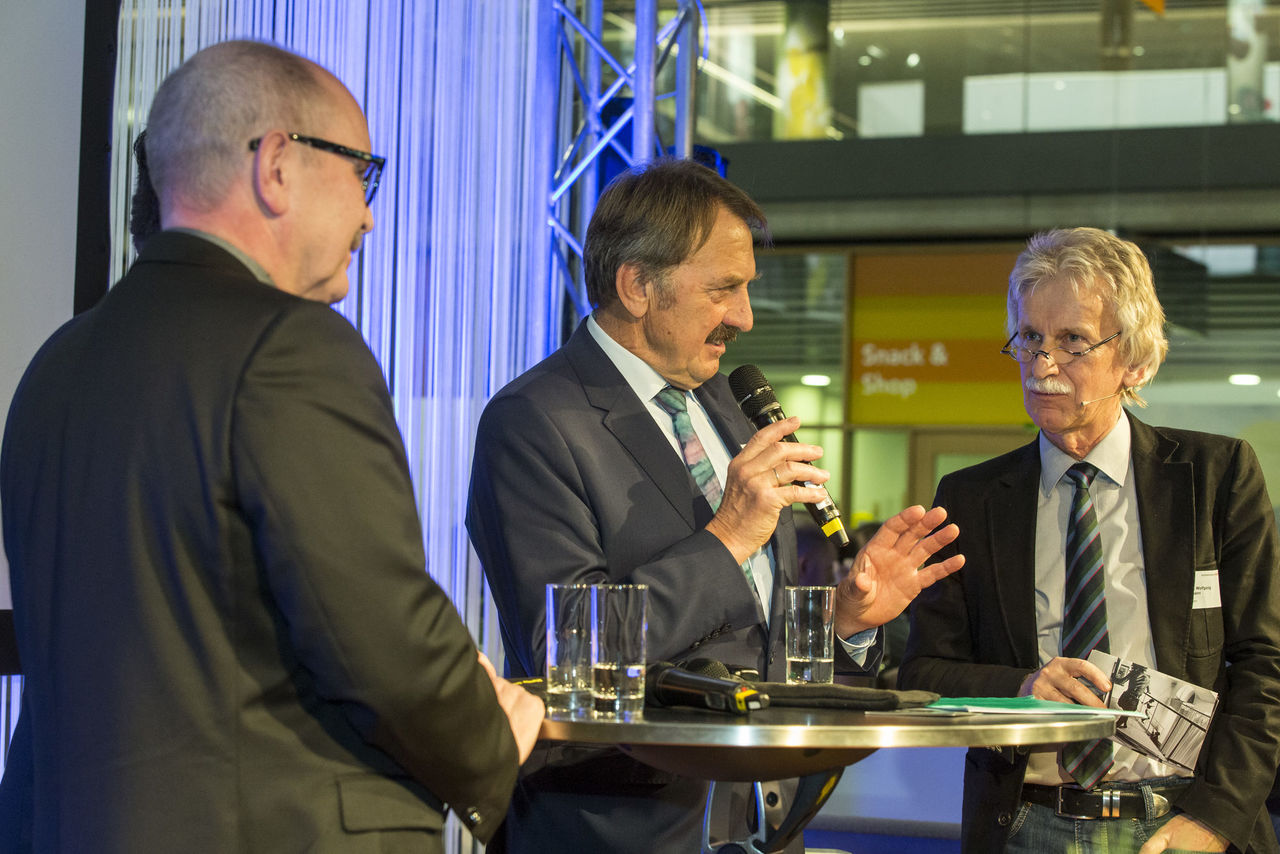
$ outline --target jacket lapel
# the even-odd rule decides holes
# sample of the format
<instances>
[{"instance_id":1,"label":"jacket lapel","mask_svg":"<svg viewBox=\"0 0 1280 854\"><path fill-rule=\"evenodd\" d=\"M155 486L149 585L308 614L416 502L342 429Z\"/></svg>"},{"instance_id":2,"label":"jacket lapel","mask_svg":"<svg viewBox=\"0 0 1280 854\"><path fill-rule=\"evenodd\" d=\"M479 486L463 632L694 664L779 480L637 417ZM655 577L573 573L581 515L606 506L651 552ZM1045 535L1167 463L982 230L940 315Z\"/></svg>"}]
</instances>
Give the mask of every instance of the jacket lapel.
<instances>
[{"instance_id":1,"label":"jacket lapel","mask_svg":"<svg viewBox=\"0 0 1280 854\"><path fill-rule=\"evenodd\" d=\"M751 438L755 430L749 421L743 416L733 400L726 383L720 376L716 376L696 389L694 393L708 413L713 425L728 448L731 457L736 455L743 445Z\"/></svg>"},{"instance_id":2,"label":"jacket lapel","mask_svg":"<svg viewBox=\"0 0 1280 854\"><path fill-rule=\"evenodd\" d=\"M1035 618L1035 551L1037 504L1040 472L1038 441L1033 441L1015 452L1009 459L1009 466L995 481L995 486L986 498L987 539L994 570L992 575L998 610L1002 617L1001 629L1019 667L1038 667L1038 645Z\"/></svg>"},{"instance_id":3,"label":"jacket lapel","mask_svg":"<svg viewBox=\"0 0 1280 854\"><path fill-rule=\"evenodd\" d=\"M658 428L648 411L621 374L592 338L584 321L574 332L564 349L566 356L580 379L589 403L602 412L603 423L655 484L693 531L705 524L711 517L710 507L702 497L693 495L694 485L686 467ZM706 518L698 521L704 507ZM702 506L695 512L698 501Z\"/></svg>"},{"instance_id":4,"label":"jacket lapel","mask_svg":"<svg viewBox=\"0 0 1280 854\"><path fill-rule=\"evenodd\" d=\"M1149 620L1155 649L1157 668L1180 678L1185 674L1185 645L1188 617L1194 589L1195 527L1191 462L1170 462L1178 443L1130 415L1133 439L1131 451L1141 532Z\"/></svg>"}]
</instances>

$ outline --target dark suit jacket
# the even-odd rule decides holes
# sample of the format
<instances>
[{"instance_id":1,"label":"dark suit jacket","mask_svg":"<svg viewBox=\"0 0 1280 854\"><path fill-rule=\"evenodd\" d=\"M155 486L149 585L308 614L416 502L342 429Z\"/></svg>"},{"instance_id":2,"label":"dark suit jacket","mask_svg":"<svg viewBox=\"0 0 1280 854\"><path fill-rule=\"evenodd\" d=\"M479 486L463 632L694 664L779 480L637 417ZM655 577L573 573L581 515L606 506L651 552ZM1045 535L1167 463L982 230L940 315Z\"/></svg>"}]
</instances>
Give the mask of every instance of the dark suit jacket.
<instances>
[{"instance_id":1,"label":"dark suit jacket","mask_svg":"<svg viewBox=\"0 0 1280 854\"><path fill-rule=\"evenodd\" d=\"M1178 802L1178 807L1226 836L1237 848L1269 852L1279 850L1263 803L1275 775L1280 714L1280 558L1275 519L1257 458L1246 442L1215 435L1147 426L1132 416L1132 457L1146 570L1148 609L1159 671L1220 692L1220 703L1203 748L1195 780ZM901 687L929 689L947 696L1015 696L1024 677L1039 667L1034 602L1034 552L1037 494L1040 465L1037 441L1013 452L942 478L936 498L960 527L960 538L948 549L966 554L965 569L923 591L913 606L910 640L898 679ZM1026 769L1026 753L975 748L967 756L962 831L965 852L1001 851ZM1218 570L1222 608L1191 609L1194 580L1196 571Z\"/></svg>"},{"instance_id":2,"label":"dark suit jacket","mask_svg":"<svg viewBox=\"0 0 1280 854\"><path fill-rule=\"evenodd\" d=\"M781 588L797 577L796 543L791 512L783 511L772 541L777 567L769 622L728 549L703 528L713 513L651 415L582 324L561 349L501 390L488 404L479 424L466 523L499 610L509 669L516 675L541 675L545 661L545 584L550 583L648 583L648 657L650 661L706 657L755 668L767 679L783 679ZM613 750L571 747L539 753L528 764L509 819L508 842L522 850L629 851L697 850L705 785L648 769ZM755 432L733 400L725 378L719 374L694 391L731 450L741 446Z\"/></svg>"},{"instance_id":3,"label":"dark suit jacket","mask_svg":"<svg viewBox=\"0 0 1280 854\"><path fill-rule=\"evenodd\" d=\"M515 743L465 627L442 590L427 576L409 472L383 376L359 334L333 310L261 284L230 254L197 236L167 231L152 238L131 271L95 308L66 324L39 352L17 390L7 424L0 477L18 637L26 678L17 746L0 791L0 817L8 845L19 813L37 851L419 851L438 848L444 800L486 839L504 814L517 771Z\"/></svg>"}]
</instances>

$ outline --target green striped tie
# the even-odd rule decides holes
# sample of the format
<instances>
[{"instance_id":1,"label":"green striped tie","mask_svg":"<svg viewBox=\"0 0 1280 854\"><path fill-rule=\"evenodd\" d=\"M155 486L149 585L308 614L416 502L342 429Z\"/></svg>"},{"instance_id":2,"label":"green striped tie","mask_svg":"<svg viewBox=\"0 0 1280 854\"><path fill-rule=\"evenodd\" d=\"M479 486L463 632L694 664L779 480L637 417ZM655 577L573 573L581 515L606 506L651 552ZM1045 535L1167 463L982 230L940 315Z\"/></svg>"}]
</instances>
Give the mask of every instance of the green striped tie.
<instances>
[{"instance_id":1,"label":"green striped tie","mask_svg":"<svg viewBox=\"0 0 1280 854\"><path fill-rule=\"evenodd\" d=\"M1089 488L1098 470L1088 463L1076 463L1064 475L1075 483L1066 539L1066 566L1065 597L1061 649L1065 657L1086 659L1092 650L1109 651L1103 563L1097 518ZM1093 787L1112 767L1114 748L1110 739L1069 743L1062 748L1061 761L1065 770L1085 789Z\"/></svg>"}]
</instances>

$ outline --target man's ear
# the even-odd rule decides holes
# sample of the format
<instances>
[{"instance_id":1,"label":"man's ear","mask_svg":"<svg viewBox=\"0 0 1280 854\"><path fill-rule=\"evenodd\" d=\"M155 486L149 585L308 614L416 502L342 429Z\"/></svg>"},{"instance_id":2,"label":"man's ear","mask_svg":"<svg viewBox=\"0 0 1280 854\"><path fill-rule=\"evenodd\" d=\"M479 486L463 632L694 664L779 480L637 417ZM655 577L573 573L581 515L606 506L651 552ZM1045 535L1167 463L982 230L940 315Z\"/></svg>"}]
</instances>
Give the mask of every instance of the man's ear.
<instances>
[{"instance_id":1,"label":"man's ear","mask_svg":"<svg viewBox=\"0 0 1280 854\"><path fill-rule=\"evenodd\" d=\"M1147 366L1134 366L1127 369L1124 373L1122 379L1122 384L1124 388L1140 388L1146 385L1149 378L1150 372Z\"/></svg>"},{"instance_id":2,"label":"man's ear","mask_svg":"<svg viewBox=\"0 0 1280 854\"><path fill-rule=\"evenodd\" d=\"M615 277L615 286L620 302L627 312L637 319L646 315L650 308L652 289L652 283L645 280L637 266L630 264L624 264L619 267Z\"/></svg>"},{"instance_id":3,"label":"man's ear","mask_svg":"<svg viewBox=\"0 0 1280 854\"><path fill-rule=\"evenodd\" d=\"M256 149L253 164L253 180L255 197L266 212L277 217L289 209L291 180L294 176L293 167L295 163L287 158L288 138L282 131L272 131L262 137Z\"/></svg>"}]
</instances>

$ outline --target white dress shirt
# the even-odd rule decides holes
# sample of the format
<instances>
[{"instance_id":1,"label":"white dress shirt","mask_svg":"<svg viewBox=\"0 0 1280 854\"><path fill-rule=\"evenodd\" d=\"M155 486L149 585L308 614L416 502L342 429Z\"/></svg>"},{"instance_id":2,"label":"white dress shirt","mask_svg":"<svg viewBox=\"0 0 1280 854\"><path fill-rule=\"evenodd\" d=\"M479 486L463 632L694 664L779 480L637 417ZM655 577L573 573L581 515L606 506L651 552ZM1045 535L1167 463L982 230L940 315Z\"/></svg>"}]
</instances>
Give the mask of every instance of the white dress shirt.
<instances>
[{"instance_id":1,"label":"white dress shirt","mask_svg":"<svg viewBox=\"0 0 1280 854\"><path fill-rule=\"evenodd\" d=\"M1100 471L1090 488L1098 521L1103 558L1110 655L1157 669L1147 606L1147 584L1131 455L1131 427L1122 410L1115 426L1085 458ZM1040 667L1059 655L1064 606L1066 537L1074 489L1072 481L1063 475L1077 461L1051 443L1042 431L1039 438L1041 473L1037 502L1035 549L1035 606ZM1153 760L1116 743L1114 765L1104 779L1129 781L1177 775L1189 776L1186 772ZM1029 783L1057 785L1074 782L1059 765L1056 750L1032 751L1025 781Z\"/></svg>"}]
</instances>

